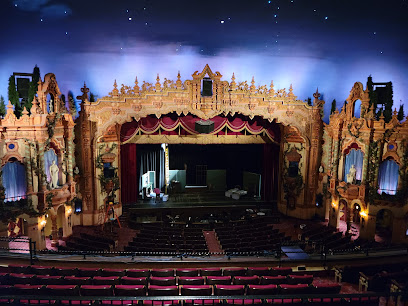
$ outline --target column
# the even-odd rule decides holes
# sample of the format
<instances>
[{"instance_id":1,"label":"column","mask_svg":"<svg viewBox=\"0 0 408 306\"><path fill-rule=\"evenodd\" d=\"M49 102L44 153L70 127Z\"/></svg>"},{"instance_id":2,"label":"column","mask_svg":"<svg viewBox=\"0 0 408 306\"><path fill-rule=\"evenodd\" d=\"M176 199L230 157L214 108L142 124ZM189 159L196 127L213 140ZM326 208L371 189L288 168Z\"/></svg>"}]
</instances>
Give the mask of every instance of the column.
<instances>
[{"instance_id":1,"label":"column","mask_svg":"<svg viewBox=\"0 0 408 306\"><path fill-rule=\"evenodd\" d=\"M26 168L27 188L27 193L29 194L33 192L33 180L32 173L31 154L31 146L30 142L27 141L25 145L25 150Z\"/></svg>"},{"instance_id":2,"label":"column","mask_svg":"<svg viewBox=\"0 0 408 306\"><path fill-rule=\"evenodd\" d=\"M40 170L39 172L40 176L39 181L40 179L41 190L43 191L47 190L47 179L45 166L44 151L44 144L45 143L42 142L38 143L38 154L39 162L38 162Z\"/></svg>"},{"instance_id":3,"label":"column","mask_svg":"<svg viewBox=\"0 0 408 306\"><path fill-rule=\"evenodd\" d=\"M339 164L338 155L339 145L339 141L337 138L334 142L333 157L333 170L332 177L338 180L338 162Z\"/></svg>"},{"instance_id":4,"label":"column","mask_svg":"<svg viewBox=\"0 0 408 306\"><path fill-rule=\"evenodd\" d=\"M59 245L58 236L57 218L57 215L51 215L52 227L51 233L52 237L51 244L52 247L55 247Z\"/></svg>"},{"instance_id":5,"label":"column","mask_svg":"<svg viewBox=\"0 0 408 306\"><path fill-rule=\"evenodd\" d=\"M74 150L73 145L74 147L73 140L74 136L74 132L73 130L69 132L67 142L67 153L68 157L66 162L67 170L67 181L69 184L72 183L73 177L73 162L74 156L73 158Z\"/></svg>"},{"instance_id":6,"label":"column","mask_svg":"<svg viewBox=\"0 0 408 306\"><path fill-rule=\"evenodd\" d=\"M365 184L367 177L368 170L369 154L370 154L369 149L369 140L365 145L366 148L363 160L363 167L362 178L362 182L360 183Z\"/></svg>"}]
</instances>

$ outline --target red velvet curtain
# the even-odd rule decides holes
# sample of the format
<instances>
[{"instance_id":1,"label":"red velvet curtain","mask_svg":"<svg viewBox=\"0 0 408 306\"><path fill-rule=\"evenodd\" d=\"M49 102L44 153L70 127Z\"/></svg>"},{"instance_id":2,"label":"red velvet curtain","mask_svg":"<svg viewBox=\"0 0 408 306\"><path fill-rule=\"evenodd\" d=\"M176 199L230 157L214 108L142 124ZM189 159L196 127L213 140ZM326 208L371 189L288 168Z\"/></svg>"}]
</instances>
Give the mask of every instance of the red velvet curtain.
<instances>
[{"instance_id":1,"label":"red velvet curtain","mask_svg":"<svg viewBox=\"0 0 408 306\"><path fill-rule=\"evenodd\" d=\"M262 181L261 196L264 201L269 202L277 201L278 197L279 168L279 154L280 149L279 145L273 143L264 144L263 155L263 168Z\"/></svg>"},{"instance_id":2,"label":"red velvet curtain","mask_svg":"<svg viewBox=\"0 0 408 306\"><path fill-rule=\"evenodd\" d=\"M122 203L133 203L137 202L138 196L138 179L136 163L137 164L136 148L136 144L129 143L127 144L121 145L120 158L121 156L121 199Z\"/></svg>"}]
</instances>

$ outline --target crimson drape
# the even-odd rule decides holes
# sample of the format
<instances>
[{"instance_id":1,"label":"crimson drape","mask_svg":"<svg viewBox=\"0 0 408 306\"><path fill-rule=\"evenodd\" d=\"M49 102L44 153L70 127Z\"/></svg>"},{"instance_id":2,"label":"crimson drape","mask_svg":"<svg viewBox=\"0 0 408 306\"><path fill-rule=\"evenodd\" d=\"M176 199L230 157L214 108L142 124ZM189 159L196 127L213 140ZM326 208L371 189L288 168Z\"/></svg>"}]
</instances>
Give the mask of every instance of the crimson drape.
<instances>
[{"instance_id":1,"label":"crimson drape","mask_svg":"<svg viewBox=\"0 0 408 306\"><path fill-rule=\"evenodd\" d=\"M122 203L132 203L137 202L138 196L138 182L137 167L136 148L136 144L130 143L121 146L120 156L121 158L121 199Z\"/></svg>"},{"instance_id":2,"label":"crimson drape","mask_svg":"<svg viewBox=\"0 0 408 306\"><path fill-rule=\"evenodd\" d=\"M262 181L261 196L264 201L269 202L277 201L278 195L279 166L279 154L280 146L272 143L268 143L264 144L263 153L263 168Z\"/></svg>"}]
</instances>

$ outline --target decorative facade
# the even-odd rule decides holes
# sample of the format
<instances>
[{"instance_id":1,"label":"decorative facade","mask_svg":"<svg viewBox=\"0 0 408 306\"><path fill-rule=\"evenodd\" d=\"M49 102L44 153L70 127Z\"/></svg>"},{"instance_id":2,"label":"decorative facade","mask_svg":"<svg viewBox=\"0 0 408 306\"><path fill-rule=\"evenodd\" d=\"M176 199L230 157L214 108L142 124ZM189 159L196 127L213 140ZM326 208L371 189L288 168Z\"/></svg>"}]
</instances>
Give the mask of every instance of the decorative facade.
<instances>
[{"instance_id":1,"label":"decorative facade","mask_svg":"<svg viewBox=\"0 0 408 306\"><path fill-rule=\"evenodd\" d=\"M1 120L2 134L0 149L4 176L4 167L7 163L16 162L24 166L26 192L19 198L29 199L27 207L31 207L30 214L10 214L4 219L3 232L8 231L7 224L14 217L25 219L27 234L38 242L39 249L45 247L44 237L50 235L55 245L57 239L71 236L73 225L99 225L105 221L104 214L108 202L118 202L116 213L121 215L121 149L124 144L133 143L227 144L274 143L279 146L279 171L277 207L283 214L306 219L319 215L326 218L332 226L338 227L342 217L347 223L349 231L358 214L360 225L360 235L365 238L374 239L377 212L385 209L391 212L394 218L393 242L405 242L407 187L407 148L408 126L407 121L401 124L394 115L388 124L382 119L376 120L367 89L360 83L355 84L342 110L331 115L329 124L324 124L322 118L324 102L316 90L312 106L296 98L292 89L275 89L274 85L256 85L255 80L237 82L234 73L230 82L224 80L219 72L213 73L207 64L201 72L194 72L191 79L182 82L180 72L175 81L157 77L155 83L139 82L137 78L132 86L114 84L109 95L90 103L88 99L89 90L85 84L78 99L82 100L79 118L75 121L60 100L61 95L54 74L47 74L40 84L30 112L24 109L22 117L17 120L9 103L5 118ZM379 191L380 166L384 162L398 172L398 183L393 194L386 195ZM199 133L189 126L190 118L217 122L214 131ZM53 160L58 167L58 188L52 189L50 167ZM71 206L74 200L82 201L82 214L73 214ZM136 127L125 138L122 134L123 127L134 122ZM356 100L361 100L361 116L356 118ZM110 177L105 176L104 166L108 164L113 173ZM347 166L358 161L354 171ZM8 207L7 186L4 208ZM238 118L243 122L239 125L232 122ZM354 211L357 203L360 210Z\"/></svg>"}]
</instances>

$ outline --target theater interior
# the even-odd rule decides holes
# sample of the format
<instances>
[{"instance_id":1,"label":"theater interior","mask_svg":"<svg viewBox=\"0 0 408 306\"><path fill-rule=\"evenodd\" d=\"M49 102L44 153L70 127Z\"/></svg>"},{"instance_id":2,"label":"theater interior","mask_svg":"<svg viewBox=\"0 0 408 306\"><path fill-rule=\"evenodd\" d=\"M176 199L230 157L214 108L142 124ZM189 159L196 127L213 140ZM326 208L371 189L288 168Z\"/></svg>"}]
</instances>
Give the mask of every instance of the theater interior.
<instances>
[{"instance_id":1,"label":"theater interior","mask_svg":"<svg viewBox=\"0 0 408 306\"><path fill-rule=\"evenodd\" d=\"M407 305L408 179L408 124L406 119L399 121L396 110L389 120L376 110L370 97L382 87L364 86L360 81L350 85L350 94L344 93L345 105L331 114L328 124L322 120L324 102L317 90L310 104L298 99L292 86L287 90L275 88L273 82L269 85L255 85L255 81L236 82L235 75L229 81L206 65L201 72L196 71L183 82L179 73L174 81L157 77L156 82L118 86L115 80L109 95L90 103L87 85L81 88L81 110L78 117L73 116L62 101L56 75L48 72L40 82L30 110L25 109L18 119L10 102L7 106L7 114L0 120L1 130L0 150L1 166L0 199L0 305L219 305L224 304Z\"/></svg>"}]
</instances>

